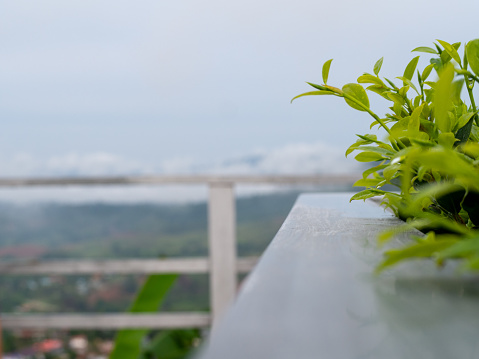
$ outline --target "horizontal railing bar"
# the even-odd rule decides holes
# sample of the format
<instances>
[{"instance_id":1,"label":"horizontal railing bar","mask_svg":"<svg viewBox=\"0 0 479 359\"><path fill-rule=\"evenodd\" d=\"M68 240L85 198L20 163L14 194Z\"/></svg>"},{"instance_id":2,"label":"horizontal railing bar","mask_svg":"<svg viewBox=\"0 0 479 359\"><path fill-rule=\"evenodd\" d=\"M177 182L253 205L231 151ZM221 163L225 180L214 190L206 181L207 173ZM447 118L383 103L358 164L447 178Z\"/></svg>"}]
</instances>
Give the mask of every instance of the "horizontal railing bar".
<instances>
[{"instance_id":1,"label":"horizontal railing bar","mask_svg":"<svg viewBox=\"0 0 479 359\"><path fill-rule=\"evenodd\" d=\"M158 314L154 313L128 314L119 313L105 314L30 314L26 315L22 314L0 314L0 320L4 329L20 329L24 328L37 329L124 329L128 328L169 329L206 327L210 325L211 321L210 315L206 313L191 313L166 313Z\"/></svg>"},{"instance_id":2,"label":"horizontal railing bar","mask_svg":"<svg viewBox=\"0 0 479 359\"><path fill-rule=\"evenodd\" d=\"M224 183L247 184L313 184L317 185L328 184L347 184L355 182L361 175L355 174L346 174L344 175L295 175L289 176L281 175L225 176L203 175L189 175L135 176L107 177L76 177L54 178L0 178L0 187L23 187L46 186L60 186L73 185L77 186L120 185L152 185L177 184L181 185L194 184L220 184Z\"/></svg>"},{"instance_id":3,"label":"horizontal railing bar","mask_svg":"<svg viewBox=\"0 0 479 359\"><path fill-rule=\"evenodd\" d=\"M170 259L135 259L113 260L60 260L38 261L31 261L7 263L0 263L0 274L20 274L24 275L57 274L73 275L84 274L158 274L165 273L194 274L209 273L209 260L206 258L172 258ZM237 259L237 271L240 273L247 273L252 270L259 257L244 257Z\"/></svg>"}]
</instances>

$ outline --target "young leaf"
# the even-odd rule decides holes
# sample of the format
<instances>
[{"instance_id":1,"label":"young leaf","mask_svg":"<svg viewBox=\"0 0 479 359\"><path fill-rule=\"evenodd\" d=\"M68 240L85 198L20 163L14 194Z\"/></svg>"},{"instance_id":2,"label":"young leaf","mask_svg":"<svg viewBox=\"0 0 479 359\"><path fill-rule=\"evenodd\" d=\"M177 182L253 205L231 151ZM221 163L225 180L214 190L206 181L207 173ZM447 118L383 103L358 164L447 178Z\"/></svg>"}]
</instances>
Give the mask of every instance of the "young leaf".
<instances>
[{"instance_id":1,"label":"young leaf","mask_svg":"<svg viewBox=\"0 0 479 359\"><path fill-rule=\"evenodd\" d=\"M420 127L420 115L422 111L423 107L424 106L420 106L420 107L415 108L410 118L410 120L408 124L408 131L414 132L418 132Z\"/></svg>"},{"instance_id":2,"label":"young leaf","mask_svg":"<svg viewBox=\"0 0 479 359\"><path fill-rule=\"evenodd\" d=\"M357 80L358 83L370 83L375 84L381 86L385 86L385 85L382 80L377 77L370 75L365 75L367 74L360 76Z\"/></svg>"},{"instance_id":3,"label":"young leaf","mask_svg":"<svg viewBox=\"0 0 479 359\"><path fill-rule=\"evenodd\" d=\"M394 90L399 90L395 84L390 80L386 78L385 79L391 86Z\"/></svg>"},{"instance_id":4,"label":"young leaf","mask_svg":"<svg viewBox=\"0 0 479 359\"><path fill-rule=\"evenodd\" d=\"M390 165L383 170L383 174L384 178L388 181L391 181L392 178L397 177L399 169L401 168L400 164L393 164L395 165Z\"/></svg>"},{"instance_id":5,"label":"young leaf","mask_svg":"<svg viewBox=\"0 0 479 359\"><path fill-rule=\"evenodd\" d=\"M376 85L372 85L365 88L368 90L376 93L386 99L390 99L387 97L387 93L390 91L388 89L382 86Z\"/></svg>"},{"instance_id":6,"label":"young leaf","mask_svg":"<svg viewBox=\"0 0 479 359\"><path fill-rule=\"evenodd\" d=\"M291 101L292 102L296 99L300 97L306 96L323 95L334 95L336 94L330 91L324 91L320 90L318 91L313 91L304 93L294 97Z\"/></svg>"},{"instance_id":7,"label":"young leaf","mask_svg":"<svg viewBox=\"0 0 479 359\"><path fill-rule=\"evenodd\" d=\"M428 53L437 54L439 53L435 50L429 47L424 47L424 46L422 47L418 47L412 50L411 52L419 52Z\"/></svg>"},{"instance_id":8,"label":"young leaf","mask_svg":"<svg viewBox=\"0 0 479 359\"><path fill-rule=\"evenodd\" d=\"M479 76L479 39L475 39L467 43L466 48L466 50L467 60L470 67L477 76Z\"/></svg>"},{"instance_id":9,"label":"young leaf","mask_svg":"<svg viewBox=\"0 0 479 359\"><path fill-rule=\"evenodd\" d=\"M431 257L436 254L448 248L457 242L456 240L442 240L440 241L430 241L414 244L403 249L391 250L385 253L385 258L376 269L377 272L380 272L386 268L398 263L398 262L409 259L420 258L424 258Z\"/></svg>"},{"instance_id":10,"label":"young leaf","mask_svg":"<svg viewBox=\"0 0 479 359\"><path fill-rule=\"evenodd\" d=\"M460 65L462 65L460 57L456 49L450 44L446 42L441 40L437 40L444 48L447 53Z\"/></svg>"},{"instance_id":11,"label":"young leaf","mask_svg":"<svg viewBox=\"0 0 479 359\"><path fill-rule=\"evenodd\" d=\"M446 148L452 149L454 144L457 140L452 132L446 132L444 133L440 133L438 137L438 144Z\"/></svg>"},{"instance_id":12,"label":"young leaf","mask_svg":"<svg viewBox=\"0 0 479 359\"><path fill-rule=\"evenodd\" d=\"M380 196L386 193L385 191L376 189L365 189L367 190L363 190L355 194L350 198L350 202L353 200L365 200L372 197L379 196Z\"/></svg>"},{"instance_id":13,"label":"young leaf","mask_svg":"<svg viewBox=\"0 0 479 359\"><path fill-rule=\"evenodd\" d=\"M465 126L471 119L476 113L477 112L468 112L464 114L458 119L458 121L455 127L455 128L459 129Z\"/></svg>"},{"instance_id":14,"label":"young leaf","mask_svg":"<svg viewBox=\"0 0 479 359\"><path fill-rule=\"evenodd\" d=\"M372 162L377 161L384 160L384 157L382 155L375 152L361 152L354 158L359 162Z\"/></svg>"},{"instance_id":15,"label":"young leaf","mask_svg":"<svg viewBox=\"0 0 479 359\"><path fill-rule=\"evenodd\" d=\"M377 153L382 155L385 157L390 157L394 155L396 153L395 152L390 150L390 149L374 146L368 146L364 145L358 148L358 150L364 151L368 151Z\"/></svg>"},{"instance_id":16,"label":"young leaf","mask_svg":"<svg viewBox=\"0 0 479 359\"><path fill-rule=\"evenodd\" d=\"M375 187L379 185L383 180L380 178L364 178L357 181L353 184L353 187Z\"/></svg>"},{"instance_id":17,"label":"young leaf","mask_svg":"<svg viewBox=\"0 0 479 359\"><path fill-rule=\"evenodd\" d=\"M404 84L409 86L414 89L416 93L420 94L416 87L415 86L410 79L404 78L406 77L396 77L401 80L402 80Z\"/></svg>"},{"instance_id":18,"label":"young leaf","mask_svg":"<svg viewBox=\"0 0 479 359\"><path fill-rule=\"evenodd\" d=\"M365 135L356 135L360 138L348 148L345 154L346 157L352 152L357 149L361 146L369 144L376 142L379 143L383 143L378 141L377 140L377 136L373 134L367 134Z\"/></svg>"},{"instance_id":19,"label":"young leaf","mask_svg":"<svg viewBox=\"0 0 479 359\"><path fill-rule=\"evenodd\" d=\"M373 167L370 168L366 170L362 173L363 179L364 179L368 178L372 173L374 177L378 176L377 172L384 169L390 165L386 164L380 164L380 165Z\"/></svg>"},{"instance_id":20,"label":"young leaf","mask_svg":"<svg viewBox=\"0 0 479 359\"><path fill-rule=\"evenodd\" d=\"M434 68L434 64L430 64L425 68L424 69L421 76L423 81L427 81L426 80L430 74L433 68Z\"/></svg>"},{"instance_id":21,"label":"young leaf","mask_svg":"<svg viewBox=\"0 0 479 359\"><path fill-rule=\"evenodd\" d=\"M327 84L329 74L331 63L334 60L332 59L331 59L327 61L323 64L322 71L323 84Z\"/></svg>"},{"instance_id":22,"label":"young leaf","mask_svg":"<svg viewBox=\"0 0 479 359\"><path fill-rule=\"evenodd\" d=\"M478 236L467 239L459 240L453 245L444 250L439 253L438 258L442 259L461 256L467 256L479 253L479 240ZM460 237L457 238L460 239Z\"/></svg>"},{"instance_id":23,"label":"young leaf","mask_svg":"<svg viewBox=\"0 0 479 359\"><path fill-rule=\"evenodd\" d=\"M413 76L418 63L419 57L418 55L417 57L413 58L408 64L404 72L403 77L407 78L407 79L411 80Z\"/></svg>"},{"instance_id":24,"label":"young leaf","mask_svg":"<svg viewBox=\"0 0 479 359\"><path fill-rule=\"evenodd\" d=\"M315 88L319 90L323 90L326 91L328 90L327 87L312 83L308 82L306 82L306 83Z\"/></svg>"},{"instance_id":25,"label":"young leaf","mask_svg":"<svg viewBox=\"0 0 479 359\"><path fill-rule=\"evenodd\" d=\"M437 83L435 90L434 98L434 102L436 122L438 129L442 132L451 132L452 128L452 123L448 113L451 109L453 105L452 102L452 82L454 75L454 67L450 64L444 68Z\"/></svg>"},{"instance_id":26,"label":"young leaf","mask_svg":"<svg viewBox=\"0 0 479 359\"><path fill-rule=\"evenodd\" d=\"M466 69L467 71L468 66L467 51L466 51L467 49L465 45L464 49L463 64L463 69Z\"/></svg>"},{"instance_id":27,"label":"young leaf","mask_svg":"<svg viewBox=\"0 0 479 359\"><path fill-rule=\"evenodd\" d=\"M398 94L390 92L387 95L391 101L392 101L400 106L404 105L405 101L403 97Z\"/></svg>"},{"instance_id":28,"label":"young leaf","mask_svg":"<svg viewBox=\"0 0 479 359\"><path fill-rule=\"evenodd\" d=\"M377 140L377 136L373 134L368 134L362 135L356 134L359 138L365 141L378 142Z\"/></svg>"},{"instance_id":29,"label":"young leaf","mask_svg":"<svg viewBox=\"0 0 479 359\"><path fill-rule=\"evenodd\" d=\"M362 111L366 111L366 109L369 109L369 100L365 90L361 85L352 83L350 83L343 86L342 90L345 96L345 100L348 105L357 110ZM349 99L352 98L353 100Z\"/></svg>"},{"instance_id":30,"label":"young leaf","mask_svg":"<svg viewBox=\"0 0 479 359\"><path fill-rule=\"evenodd\" d=\"M382 57L375 63L374 68L374 70L373 70L376 76L378 76L379 73L383 63L383 57Z\"/></svg>"}]
</instances>

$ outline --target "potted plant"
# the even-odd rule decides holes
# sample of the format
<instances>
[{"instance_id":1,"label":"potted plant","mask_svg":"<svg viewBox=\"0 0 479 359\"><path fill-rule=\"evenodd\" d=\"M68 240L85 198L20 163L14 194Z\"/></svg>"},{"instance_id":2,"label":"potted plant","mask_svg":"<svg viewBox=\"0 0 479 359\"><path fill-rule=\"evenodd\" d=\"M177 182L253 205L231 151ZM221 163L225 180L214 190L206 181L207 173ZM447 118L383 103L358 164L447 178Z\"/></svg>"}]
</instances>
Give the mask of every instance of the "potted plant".
<instances>
[{"instance_id":1,"label":"potted plant","mask_svg":"<svg viewBox=\"0 0 479 359\"><path fill-rule=\"evenodd\" d=\"M403 226L383 233L378 240L385 241L397 233L415 227L426 235L415 238L403 248L386 251L382 262L377 268L378 272L403 260L415 258L434 258L439 265L450 259L459 259L464 270L479 270L479 118L474 95L474 84L479 81L479 39L464 44L462 59L459 53L461 43L450 43L440 40L432 47L418 47L411 51L431 55L430 64L423 69L418 69L419 56L414 57L407 65L402 75L393 80L379 77L383 59L377 60L372 73L365 73L358 78L356 83L347 83L341 89L328 84L328 76L332 60L325 61L322 70L323 85L307 83L315 89L295 97L326 95L340 97L353 109L367 113L373 120L370 127L378 126L385 131L385 139L379 139L373 134L357 135L359 139L347 149L346 156L356 151L355 160L371 164L354 185L367 188L355 194L350 200L358 200L381 196L383 205L406 222ZM366 90L379 96L388 103L390 112L380 116L371 110ZM387 190L394 185L395 191Z\"/></svg>"}]
</instances>

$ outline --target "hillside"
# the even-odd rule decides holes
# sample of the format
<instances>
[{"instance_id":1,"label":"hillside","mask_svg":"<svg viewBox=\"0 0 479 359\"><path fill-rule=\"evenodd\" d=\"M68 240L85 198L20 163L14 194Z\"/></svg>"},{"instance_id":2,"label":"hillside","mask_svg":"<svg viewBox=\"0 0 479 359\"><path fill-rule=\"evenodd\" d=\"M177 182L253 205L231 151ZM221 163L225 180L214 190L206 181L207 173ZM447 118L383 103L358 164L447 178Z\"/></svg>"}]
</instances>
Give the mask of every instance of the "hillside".
<instances>
[{"instance_id":1,"label":"hillside","mask_svg":"<svg viewBox=\"0 0 479 359\"><path fill-rule=\"evenodd\" d=\"M102 204L91 204L73 205L55 204L23 206L0 204L0 259L5 260L12 258L46 257L51 258L100 258L202 256L207 254L207 207L205 202L185 205L163 205L141 204L134 205ZM240 255L260 254L272 238L287 214L297 196L296 192L240 198L237 202L238 248Z\"/></svg>"},{"instance_id":2,"label":"hillside","mask_svg":"<svg viewBox=\"0 0 479 359\"><path fill-rule=\"evenodd\" d=\"M135 205L97 204L68 205L60 204L17 206L6 204L0 205L0 260L4 261L37 258L113 258L199 256L207 255L207 206L205 202L185 205L162 205L140 204ZM17 311L27 312L44 311L84 312L101 311L124 311L144 277L132 275L127 276L109 275L105 276L5 276L0 278L0 311L6 312ZM238 252L240 256L261 254L281 225L297 197L296 192L237 198L237 220ZM206 275L184 275L179 278L164 304L165 310L208 310L208 279Z\"/></svg>"}]
</instances>

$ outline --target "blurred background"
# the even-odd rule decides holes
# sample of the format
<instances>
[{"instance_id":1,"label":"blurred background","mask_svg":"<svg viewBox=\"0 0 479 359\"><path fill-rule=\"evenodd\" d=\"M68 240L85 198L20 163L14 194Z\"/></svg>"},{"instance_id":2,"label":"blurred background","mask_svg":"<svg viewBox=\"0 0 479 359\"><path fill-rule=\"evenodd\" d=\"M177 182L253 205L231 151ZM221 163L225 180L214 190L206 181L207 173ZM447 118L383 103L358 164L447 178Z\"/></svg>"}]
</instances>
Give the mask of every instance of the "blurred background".
<instances>
[{"instance_id":1,"label":"blurred background","mask_svg":"<svg viewBox=\"0 0 479 359\"><path fill-rule=\"evenodd\" d=\"M413 56L409 51L418 46L431 46L436 37L451 42L466 41L475 37L476 26L472 16L479 8L479 4L469 1L413 1L391 2L375 0L330 2L309 0L291 1L247 0L236 4L213 0L172 2L108 0L37 1L17 0L0 4L0 111L3 125L0 134L0 176L56 176L183 173L342 173L355 170L354 159L344 159L344 148L355 140L355 133L369 133L369 115L353 110L336 98L303 98L290 105L290 98L309 89L305 81L320 83L322 62L334 57L329 82L339 87L371 69L376 61L384 55L382 75L391 78L402 75L405 66ZM380 105L372 100L373 109L381 112ZM426 53L421 61L428 62Z\"/></svg>"},{"instance_id":2,"label":"blurred background","mask_svg":"<svg viewBox=\"0 0 479 359\"><path fill-rule=\"evenodd\" d=\"M479 3L471 1L420 0L380 1L246 0L234 3L216 0L193 1L119 0L18 0L0 2L0 178L199 174L255 175L348 174L361 170L352 157L346 160L343 153L358 133L372 133L369 115L351 109L340 99L328 97L309 97L290 102L293 97L311 89L304 81L321 83L321 64L333 57L328 83L340 87L372 69L377 59L384 57L381 75L392 79L402 75L415 47L430 46L435 39L463 43L478 36L474 15L479 12ZM207 252L207 187L138 186L125 188L119 187L0 189L0 261L48 259L204 256ZM21 277L4 276L0 278L0 312L63 312L126 311L145 278L136 276ZM259 255L275 235L300 190L277 193L272 185L236 190L241 195L237 202L238 255ZM16 352L16 358L35 356L34 345L53 345L66 358L61 348L77 338L106 346L95 351L103 359L111 349L113 333L4 332L5 351ZM164 302L164 310L208 310L208 276L181 276ZM371 107L376 113L384 113L384 104L371 95ZM351 187L321 187L323 191L352 189ZM423 53L420 66L427 64L430 57Z\"/></svg>"}]
</instances>

